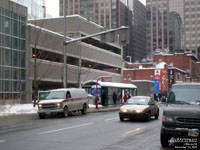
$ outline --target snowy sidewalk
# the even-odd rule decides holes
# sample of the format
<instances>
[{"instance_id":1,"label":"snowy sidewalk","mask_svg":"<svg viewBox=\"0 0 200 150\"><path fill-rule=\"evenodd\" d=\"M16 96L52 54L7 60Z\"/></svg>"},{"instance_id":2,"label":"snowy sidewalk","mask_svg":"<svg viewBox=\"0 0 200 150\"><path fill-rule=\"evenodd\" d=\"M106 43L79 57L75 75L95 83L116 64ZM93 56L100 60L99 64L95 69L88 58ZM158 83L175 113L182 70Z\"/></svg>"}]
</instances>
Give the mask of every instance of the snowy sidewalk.
<instances>
[{"instance_id":1,"label":"snowy sidewalk","mask_svg":"<svg viewBox=\"0 0 200 150\"><path fill-rule=\"evenodd\" d=\"M11 115L26 114L32 114L37 113L37 106L35 107L33 107L33 104L17 104L13 105L0 105L0 116L7 116Z\"/></svg>"},{"instance_id":2,"label":"snowy sidewalk","mask_svg":"<svg viewBox=\"0 0 200 150\"><path fill-rule=\"evenodd\" d=\"M37 114L37 110L38 110L37 106L35 107L33 107L33 104L29 103L31 104L23 104L7 105L0 105L0 117L3 116L19 115L22 114ZM98 108L97 110L95 105L93 105L89 104L89 109L87 111L88 113L93 112L100 112L107 111L118 110L119 108L119 106L113 107L114 106L104 107L101 105L98 106Z\"/></svg>"},{"instance_id":3,"label":"snowy sidewalk","mask_svg":"<svg viewBox=\"0 0 200 150\"><path fill-rule=\"evenodd\" d=\"M39 118L37 112L38 109L36 105L36 107L33 107L33 104L18 104L14 105L0 105L0 129L3 128L9 127L16 126L20 125L22 122L29 122L40 119ZM93 105L89 104L89 108L87 111L88 113L103 112L108 111L112 111L119 110L119 107L121 106L112 107L114 106L104 107L100 105L99 106L97 110L95 105Z\"/></svg>"}]
</instances>

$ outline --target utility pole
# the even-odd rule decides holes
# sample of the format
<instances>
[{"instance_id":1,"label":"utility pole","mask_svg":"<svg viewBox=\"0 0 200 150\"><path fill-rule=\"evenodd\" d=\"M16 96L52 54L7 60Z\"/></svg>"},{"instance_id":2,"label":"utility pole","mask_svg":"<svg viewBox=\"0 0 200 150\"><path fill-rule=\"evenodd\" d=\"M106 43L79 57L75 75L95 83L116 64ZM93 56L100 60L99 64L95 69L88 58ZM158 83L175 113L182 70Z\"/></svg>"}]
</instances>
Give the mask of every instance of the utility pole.
<instances>
[{"instance_id":1,"label":"utility pole","mask_svg":"<svg viewBox=\"0 0 200 150\"><path fill-rule=\"evenodd\" d=\"M63 70L64 68L63 73L63 87L66 88L67 86L67 63L66 65L67 61L67 55L66 57L67 45L65 44L66 38L66 9L65 0L62 2L64 2L63 5L64 5L63 9L64 13L64 43L63 41L64 46L63 55L64 55Z\"/></svg>"}]
</instances>

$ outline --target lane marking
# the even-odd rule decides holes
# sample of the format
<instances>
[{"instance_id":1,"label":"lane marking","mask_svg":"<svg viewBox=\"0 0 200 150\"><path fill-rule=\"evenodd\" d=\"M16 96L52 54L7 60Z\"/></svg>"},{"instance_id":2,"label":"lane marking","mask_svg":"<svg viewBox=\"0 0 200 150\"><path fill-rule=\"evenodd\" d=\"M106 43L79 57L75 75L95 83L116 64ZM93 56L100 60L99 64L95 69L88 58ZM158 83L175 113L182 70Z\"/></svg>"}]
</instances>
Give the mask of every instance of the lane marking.
<instances>
[{"instance_id":1,"label":"lane marking","mask_svg":"<svg viewBox=\"0 0 200 150\"><path fill-rule=\"evenodd\" d=\"M131 133L133 133L141 130L141 128L137 128L137 129L132 130L124 133L123 136L125 136Z\"/></svg>"},{"instance_id":2,"label":"lane marking","mask_svg":"<svg viewBox=\"0 0 200 150\"><path fill-rule=\"evenodd\" d=\"M51 133L57 132L65 130L73 129L76 128L90 125L94 124L94 122L90 122L92 123L87 123L79 125L69 127L57 129L56 130L52 130L44 132L38 133L40 135Z\"/></svg>"},{"instance_id":3,"label":"lane marking","mask_svg":"<svg viewBox=\"0 0 200 150\"><path fill-rule=\"evenodd\" d=\"M6 140L0 140L0 143L6 142Z\"/></svg>"},{"instance_id":4,"label":"lane marking","mask_svg":"<svg viewBox=\"0 0 200 150\"><path fill-rule=\"evenodd\" d=\"M113 118L106 119L103 121L107 121L119 119L119 117L117 117Z\"/></svg>"}]
</instances>

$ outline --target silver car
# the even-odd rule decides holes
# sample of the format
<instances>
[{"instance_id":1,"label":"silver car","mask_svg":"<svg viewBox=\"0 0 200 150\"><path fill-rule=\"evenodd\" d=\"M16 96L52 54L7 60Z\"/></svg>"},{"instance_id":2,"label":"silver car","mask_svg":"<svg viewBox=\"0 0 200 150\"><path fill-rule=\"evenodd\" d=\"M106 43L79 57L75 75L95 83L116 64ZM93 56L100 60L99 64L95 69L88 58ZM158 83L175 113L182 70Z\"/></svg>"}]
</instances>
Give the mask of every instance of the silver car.
<instances>
[{"instance_id":1,"label":"silver car","mask_svg":"<svg viewBox=\"0 0 200 150\"><path fill-rule=\"evenodd\" d=\"M159 108L157 103L153 98L145 96L135 96L128 99L128 101L122 106L121 106L119 114L120 121L124 121L124 118L135 119L143 119L149 121L151 118L151 116L155 116L155 119L158 119L159 115Z\"/></svg>"}]
</instances>

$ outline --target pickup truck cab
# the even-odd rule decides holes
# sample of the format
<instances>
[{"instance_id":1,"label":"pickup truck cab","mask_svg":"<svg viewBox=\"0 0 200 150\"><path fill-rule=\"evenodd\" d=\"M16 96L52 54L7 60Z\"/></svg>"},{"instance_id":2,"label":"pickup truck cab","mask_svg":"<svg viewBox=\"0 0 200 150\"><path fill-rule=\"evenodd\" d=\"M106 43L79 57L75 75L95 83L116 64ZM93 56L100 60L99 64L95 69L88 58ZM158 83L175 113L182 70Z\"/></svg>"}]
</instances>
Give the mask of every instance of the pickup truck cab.
<instances>
[{"instance_id":1,"label":"pickup truck cab","mask_svg":"<svg viewBox=\"0 0 200 150\"><path fill-rule=\"evenodd\" d=\"M58 89L46 91L40 91L38 94L39 99L38 106L38 114L40 118L40 119L44 119L46 115L55 114L61 114L64 116L62 117L67 117L69 113L70 112L81 111L83 115L87 113L86 112L88 107L88 97L86 92L84 89L74 88L65 88L61 89Z\"/></svg>"},{"instance_id":2,"label":"pickup truck cab","mask_svg":"<svg viewBox=\"0 0 200 150\"><path fill-rule=\"evenodd\" d=\"M162 147L163 146L169 146L170 140L172 137L176 138L185 139L183 138L190 139L192 138L197 140L199 144L200 136L200 83L180 83L178 84L174 84L169 94L166 106L164 107L162 119L162 123L160 139Z\"/></svg>"}]
</instances>

